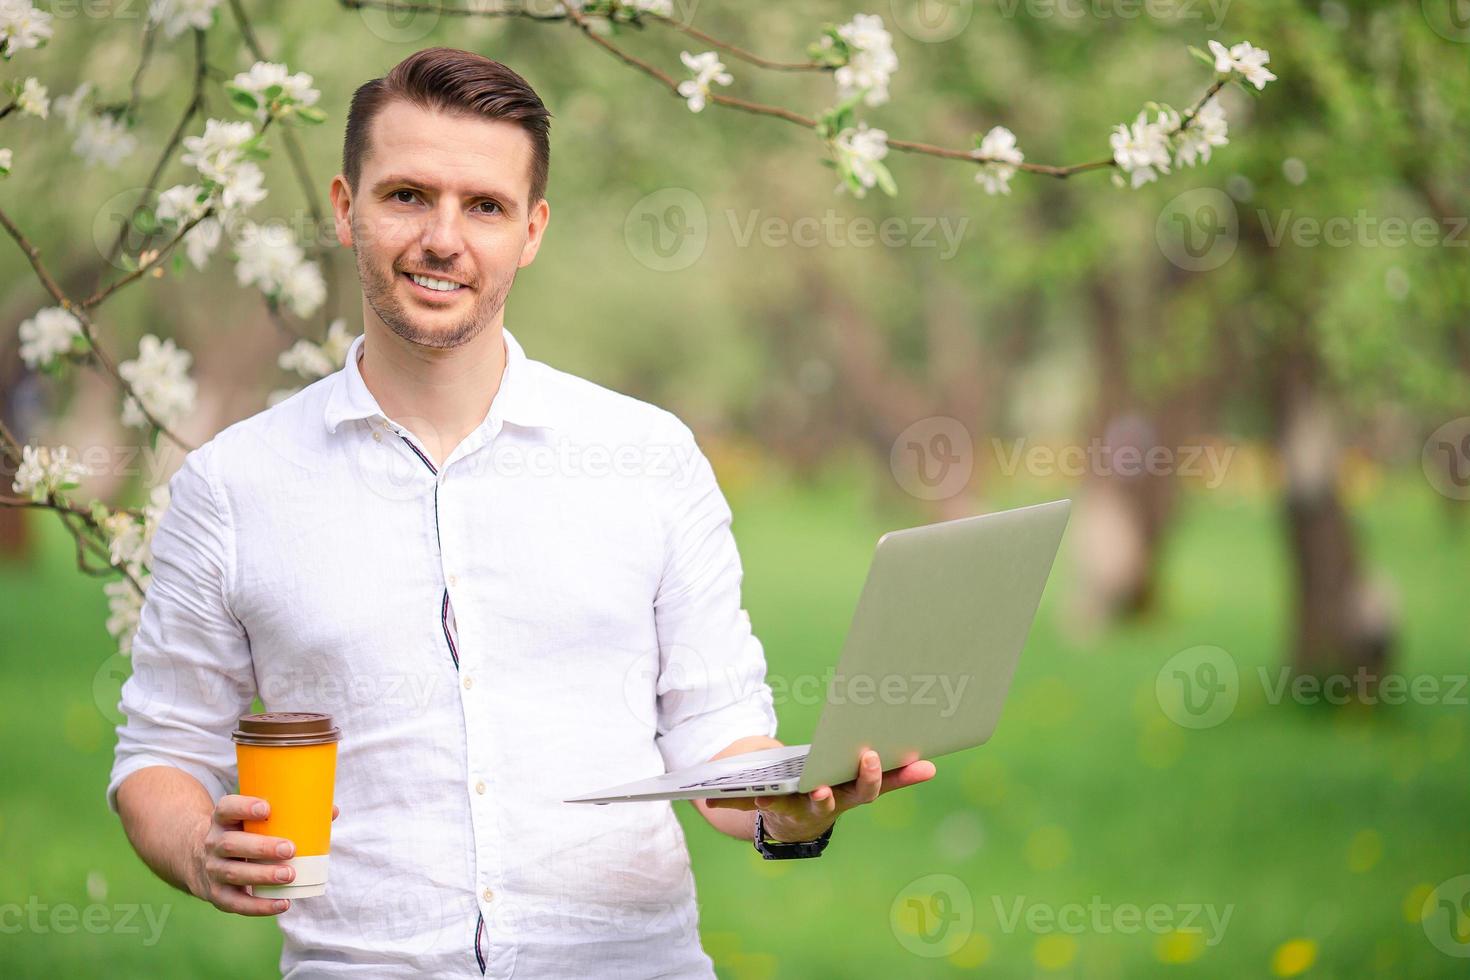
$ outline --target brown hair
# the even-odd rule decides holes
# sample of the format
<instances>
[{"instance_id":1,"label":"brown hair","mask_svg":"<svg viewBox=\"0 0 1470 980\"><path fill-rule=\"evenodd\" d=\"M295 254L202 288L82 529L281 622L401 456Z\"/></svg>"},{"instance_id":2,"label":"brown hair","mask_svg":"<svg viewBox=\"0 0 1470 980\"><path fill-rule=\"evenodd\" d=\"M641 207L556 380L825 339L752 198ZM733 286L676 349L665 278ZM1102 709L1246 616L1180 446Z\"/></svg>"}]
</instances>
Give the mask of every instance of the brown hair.
<instances>
[{"instance_id":1,"label":"brown hair","mask_svg":"<svg viewBox=\"0 0 1470 980\"><path fill-rule=\"evenodd\" d=\"M549 171L549 130L550 114L533 88L521 76L504 64L471 52L445 47L423 49L399 62L386 76L362 84L353 95L348 115L343 148L343 171L354 194L357 190L364 158L369 148L369 131L372 118L393 99L403 99L423 108L511 121L520 124L530 137L533 150L530 171L530 205L544 197Z\"/></svg>"}]
</instances>

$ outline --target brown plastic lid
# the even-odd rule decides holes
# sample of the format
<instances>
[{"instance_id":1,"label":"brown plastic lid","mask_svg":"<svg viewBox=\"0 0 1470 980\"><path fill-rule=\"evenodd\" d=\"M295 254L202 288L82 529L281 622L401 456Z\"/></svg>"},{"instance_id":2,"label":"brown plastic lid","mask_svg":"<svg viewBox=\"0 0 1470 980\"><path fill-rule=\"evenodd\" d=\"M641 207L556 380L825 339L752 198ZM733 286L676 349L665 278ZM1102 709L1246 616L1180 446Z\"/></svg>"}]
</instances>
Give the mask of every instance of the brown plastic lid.
<instances>
[{"instance_id":1,"label":"brown plastic lid","mask_svg":"<svg viewBox=\"0 0 1470 980\"><path fill-rule=\"evenodd\" d=\"M341 736L340 729L333 727L331 715L308 712L266 712L246 715L240 718L231 739L240 744L266 746L298 746L322 744L339 741Z\"/></svg>"}]
</instances>

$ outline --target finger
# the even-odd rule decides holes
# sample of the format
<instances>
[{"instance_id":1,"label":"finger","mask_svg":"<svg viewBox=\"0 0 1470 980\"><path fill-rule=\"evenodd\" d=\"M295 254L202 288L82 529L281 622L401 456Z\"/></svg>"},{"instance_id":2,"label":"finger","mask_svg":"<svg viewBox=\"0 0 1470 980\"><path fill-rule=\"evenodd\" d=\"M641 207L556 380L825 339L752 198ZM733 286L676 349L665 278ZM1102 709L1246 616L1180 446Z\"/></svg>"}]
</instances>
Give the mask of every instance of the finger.
<instances>
[{"instance_id":1,"label":"finger","mask_svg":"<svg viewBox=\"0 0 1470 980\"><path fill-rule=\"evenodd\" d=\"M718 809L753 810L757 808L754 799L749 797L737 798L723 797L704 800L705 805L712 809Z\"/></svg>"},{"instance_id":2,"label":"finger","mask_svg":"<svg viewBox=\"0 0 1470 980\"><path fill-rule=\"evenodd\" d=\"M250 819L263 819L269 815L269 805L267 801L260 798L230 794L221 797L214 810L214 818L216 822L225 825Z\"/></svg>"},{"instance_id":3,"label":"finger","mask_svg":"<svg viewBox=\"0 0 1470 980\"><path fill-rule=\"evenodd\" d=\"M340 813L340 810L338 806L334 804L332 814L332 819L336 820Z\"/></svg>"},{"instance_id":4,"label":"finger","mask_svg":"<svg viewBox=\"0 0 1470 980\"><path fill-rule=\"evenodd\" d=\"M246 861L226 860L216 860L210 863L208 870L212 879L222 884L233 885L260 885L289 883L295 876L295 870L287 865L250 863Z\"/></svg>"},{"instance_id":5,"label":"finger","mask_svg":"<svg viewBox=\"0 0 1470 980\"><path fill-rule=\"evenodd\" d=\"M217 889L214 902L218 908L237 914L251 916L264 916L275 915L288 910L290 906L290 899L277 899L257 898L247 893L243 888L225 885Z\"/></svg>"},{"instance_id":6,"label":"finger","mask_svg":"<svg viewBox=\"0 0 1470 980\"><path fill-rule=\"evenodd\" d=\"M937 769L934 763L928 760L919 760L883 774L880 793L886 793L890 791L928 781L936 775Z\"/></svg>"},{"instance_id":7,"label":"finger","mask_svg":"<svg viewBox=\"0 0 1470 980\"><path fill-rule=\"evenodd\" d=\"M867 749L860 757L858 774L856 778L832 788L839 811L844 810L873 801L881 793L883 777L880 758L876 752Z\"/></svg>"},{"instance_id":8,"label":"finger","mask_svg":"<svg viewBox=\"0 0 1470 980\"><path fill-rule=\"evenodd\" d=\"M220 835L214 848L214 853L222 857L263 859L270 860L289 858L294 855L294 844L288 839L239 831L227 831Z\"/></svg>"}]
</instances>

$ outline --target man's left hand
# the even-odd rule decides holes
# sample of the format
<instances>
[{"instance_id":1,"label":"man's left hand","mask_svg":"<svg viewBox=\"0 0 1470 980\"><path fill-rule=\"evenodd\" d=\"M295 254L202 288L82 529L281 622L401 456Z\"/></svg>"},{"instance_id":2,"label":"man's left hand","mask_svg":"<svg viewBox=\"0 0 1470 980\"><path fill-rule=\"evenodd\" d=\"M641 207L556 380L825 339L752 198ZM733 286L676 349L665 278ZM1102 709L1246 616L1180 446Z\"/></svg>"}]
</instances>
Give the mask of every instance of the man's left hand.
<instances>
[{"instance_id":1,"label":"man's left hand","mask_svg":"<svg viewBox=\"0 0 1470 980\"><path fill-rule=\"evenodd\" d=\"M883 771L878 753L869 749L861 756L858 775L854 780L835 786L820 786L808 793L775 796L711 799L703 801L706 807L761 811L767 838L783 842L811 841L817 838L835 823L837 816L854 807L870 803L884 793L927 781L935 775L936 769L931 761L919 760L887 772Z\"/></svg>"}]
</instances>

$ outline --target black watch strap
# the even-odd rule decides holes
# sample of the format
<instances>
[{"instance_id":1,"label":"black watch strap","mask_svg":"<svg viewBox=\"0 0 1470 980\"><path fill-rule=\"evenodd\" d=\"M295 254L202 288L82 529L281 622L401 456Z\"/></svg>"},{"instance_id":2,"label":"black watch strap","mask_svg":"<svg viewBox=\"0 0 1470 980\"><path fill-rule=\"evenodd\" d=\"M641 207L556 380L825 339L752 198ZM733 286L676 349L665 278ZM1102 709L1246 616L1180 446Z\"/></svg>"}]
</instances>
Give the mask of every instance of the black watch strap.
<instances>
[{"instance_id":1,"label":"black watch strap","mask_svg":"<svg viewBox=\"0 0 1470 980\"><path fill-rule=\"evenodd\" d=\"M754 846L764 859L773 860L811 858L820 856L830 840L835 822L815 840L806 842L779 842L766 840L762 812L757 810L754 833Z\"/></svg>"}]
</instances>

